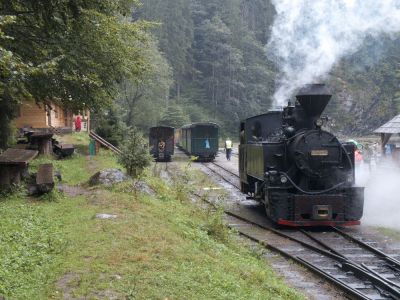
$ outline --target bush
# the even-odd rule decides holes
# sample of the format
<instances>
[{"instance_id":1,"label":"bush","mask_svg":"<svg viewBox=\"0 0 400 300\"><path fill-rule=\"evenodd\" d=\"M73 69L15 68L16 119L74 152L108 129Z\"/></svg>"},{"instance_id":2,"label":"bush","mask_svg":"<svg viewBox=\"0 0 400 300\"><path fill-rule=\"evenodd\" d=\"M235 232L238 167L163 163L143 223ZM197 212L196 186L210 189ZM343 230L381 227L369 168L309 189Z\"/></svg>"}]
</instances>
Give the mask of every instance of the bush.
<instances>
[{"instance_id":1,"label":"bush","mask_svg":"<svg viewBox=\"0 0 400 300\"><path fill-rule=\"evenodd\" d=\"M142 135L137 128L134 127L128 131L128 133L122 145L121 149L122 153L119 157L119 162L126 168L127 172L131 177L136 178L140 176L145 168L150 165L152 159L146 146L146 142Z\"/></svg>"}]
</instances>

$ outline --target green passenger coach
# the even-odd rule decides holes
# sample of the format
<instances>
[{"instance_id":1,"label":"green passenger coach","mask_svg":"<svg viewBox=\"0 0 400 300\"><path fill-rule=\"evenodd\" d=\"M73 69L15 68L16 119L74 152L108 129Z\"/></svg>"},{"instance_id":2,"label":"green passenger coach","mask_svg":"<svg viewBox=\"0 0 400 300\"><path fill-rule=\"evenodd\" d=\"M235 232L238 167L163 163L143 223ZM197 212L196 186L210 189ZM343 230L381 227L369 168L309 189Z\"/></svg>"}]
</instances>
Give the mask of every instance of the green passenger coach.
<instances>
[{"instance_id":1,"label":"green passenger coach","mask_svg":"<svg viewBox=\"0 0 400 300\"><path fill-rule=\"evenodd\" d=\"M177 139L177 145L188 154L196 157L200 160L210 161L214 160L216 156L218 151L219 137L219 126L215 123L207 122L202 123L195 123L183 126L179 131Z\"/></svg>"}]
</instances>

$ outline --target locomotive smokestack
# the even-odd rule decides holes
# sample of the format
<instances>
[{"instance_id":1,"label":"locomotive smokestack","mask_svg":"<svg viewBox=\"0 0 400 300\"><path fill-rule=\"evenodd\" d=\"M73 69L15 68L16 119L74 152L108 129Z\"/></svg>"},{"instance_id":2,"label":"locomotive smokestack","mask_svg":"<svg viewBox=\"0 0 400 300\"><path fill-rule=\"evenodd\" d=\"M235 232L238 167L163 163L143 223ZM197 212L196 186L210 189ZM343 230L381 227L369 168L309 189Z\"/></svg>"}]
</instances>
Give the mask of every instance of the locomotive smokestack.
<instances>
[{"instance_id":1,"label":"locomotive smokestack","mask_svg":"<svg viewBox=\"0 0 400 300\"><path fill-rule=\"evenodd\" d=\"M332 95L331 94L325 84L309 84L301 88L296 96L296 98L304 110L307 115L312 118L318 118L322 113L329 102Z\"/></svg>"}]
</instances>

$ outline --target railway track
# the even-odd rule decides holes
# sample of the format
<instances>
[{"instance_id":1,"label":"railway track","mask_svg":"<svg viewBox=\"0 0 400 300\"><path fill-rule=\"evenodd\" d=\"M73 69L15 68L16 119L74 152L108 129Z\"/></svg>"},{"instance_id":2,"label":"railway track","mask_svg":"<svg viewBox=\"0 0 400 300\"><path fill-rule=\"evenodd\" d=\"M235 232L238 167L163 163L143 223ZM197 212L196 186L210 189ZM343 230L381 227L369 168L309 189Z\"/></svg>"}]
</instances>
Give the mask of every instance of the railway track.
<instances>
[{"instance_id":1,"label":"railway track","mask_svg":"<svg viewBox=\"0 0 400 300\"><path fill-rule=\"evenodd\" d=\"M201 164L224 181L232 186L236 189L240 191L239 175L218 164L214 162L210 162L206 163Z\"/></svg>"},{"instance_id":2,"label":"railway track","mask_svg":"<svg viewBox=\"0 0 400 300\"><path fill-rule=\"evenodd\" d=\"M340 229L331 227L312 231L300 230L278 229L270 225L255 221L249 215L239 211L225 210L229 227L235 229L238 233L270 250L290 259L298 263L341 289L353 299L400 299L400 261L382 251L376 246L372 246L373 242L367 243L346 233ZM224 180L236 188L240 189L237 183L239 176L233 172L216 163L208 163L203 165Z\"/></svg>"}]
</instances>

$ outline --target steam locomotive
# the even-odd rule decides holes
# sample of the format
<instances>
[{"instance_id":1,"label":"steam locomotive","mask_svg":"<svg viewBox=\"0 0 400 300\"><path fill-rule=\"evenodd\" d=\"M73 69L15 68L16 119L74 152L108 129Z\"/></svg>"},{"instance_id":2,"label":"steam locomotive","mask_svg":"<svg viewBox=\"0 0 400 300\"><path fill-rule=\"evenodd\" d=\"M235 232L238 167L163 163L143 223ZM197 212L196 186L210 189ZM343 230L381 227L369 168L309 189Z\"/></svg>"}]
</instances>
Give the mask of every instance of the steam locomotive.
<instances>
[{"instance_id":1,"label":"steam locomotive","mask_svg":"<svg viewBox=\"0 0 400 300\"><path fill-rule=\"evenodd\" d=\"M272 111L242 121L240 127L239 168L241 187L242 192L250 195L255 199L262 202L265 206L267 216L278 224L290 226L341 226L358 225L362 216L364 200L364 188L355 186L355 176L354 157L355 147L353 143L341 143L336 136L322 129L327 117L320 117L332 95L324 84L314 84L303 87L296 96L296 102L293 106L290 102L282 110Z\"/></svg>"}]
</instances>

